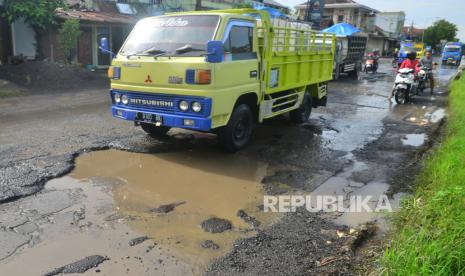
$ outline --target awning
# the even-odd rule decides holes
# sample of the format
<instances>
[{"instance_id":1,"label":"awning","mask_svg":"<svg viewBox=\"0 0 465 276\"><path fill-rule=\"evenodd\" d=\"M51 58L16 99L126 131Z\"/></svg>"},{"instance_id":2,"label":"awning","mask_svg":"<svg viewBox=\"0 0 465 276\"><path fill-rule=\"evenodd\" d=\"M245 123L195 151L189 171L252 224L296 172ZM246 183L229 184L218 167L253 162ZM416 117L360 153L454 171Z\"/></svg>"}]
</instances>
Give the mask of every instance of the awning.
<instances>
[{"instance_id":1,"label":"awning","mask_svg":"<svg viewBox=\"0 0 465 276\"><path fill-rule=\"evenodd\" d=\"M358 33L362 31L350 24L344 23L340 23L323 30L323 32L332 33L339 36L350 36L356 33Z\"/></svg>"}]
</instances>

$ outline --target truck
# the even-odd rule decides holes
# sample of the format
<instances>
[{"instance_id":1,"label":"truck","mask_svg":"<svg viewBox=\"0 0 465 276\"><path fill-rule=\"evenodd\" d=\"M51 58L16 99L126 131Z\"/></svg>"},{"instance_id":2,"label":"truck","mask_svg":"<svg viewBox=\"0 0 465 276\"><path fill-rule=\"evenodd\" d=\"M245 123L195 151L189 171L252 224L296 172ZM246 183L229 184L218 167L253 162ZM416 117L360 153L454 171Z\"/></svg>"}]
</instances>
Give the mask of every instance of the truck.
<instances>
[{"instance_id":1,"label":"truck","mask_svg":"<svg viewBox=\"0 0 465 276\"><path fill-rule=\"evenodd\" d=\"M288 114L290 119L297 124L305 123L309 118L313 107L325 106L327 101L327 84L332 78L336 40L334 35L314 31L297 23L276 24L267 12L253 9L222 10L175 13L142 19L137 23L120 50L114 57L108 71L111 84L110 93L113 117L131 121L153 137L164 136L172 127L217 134L219 141L227 151L234 152L246 147L251 140L255 124L279 115ZM101 38L100 49L108 52L108 38Z\"/></svg>"},{"instance_id":2,"label":"truck","mask_svg":"<svg viewBox=\"0 0 465 276\"><path fill-rule=\"evenodd\" d=\"M336 80L340 77L341 74L347 74L353 78L357 78L359 73L362 69L362 63L366 49L367 41L367 36L361 35L362 34L356 35L355 34L350 36L337 36L337 43L335 57L333 79Z\"/></svg>"},{"instance_id":3,"label":"truck","mask_svg":"<svg viewBox=\"0 0 465 276\"><path fill-rule=\"evenodd\" d=\"M336 49L334 61L333 78L335 80L339 79L340 75L343 74L348 75L356 79L362 68L362 63L367 45L367 34L365 34L353 26L345 23L339 23L322 31L336 34Z\"/></svg>"},{"instance_id":4,"label":"truck","mask_svg":"<svg viewBox=\"0 0 465 276\"><path fill-rule=\"evenodd\" d=\"M399 51L397 62L399 67L406 58L407 60L407 54L411 52L416 52L417 54L417 59L421 59L424 56L425 52L425 47L423 43L416 43L412 41L406 40L408 41L402 41L401 43L401 47Z\"/></svg>"},{"instance_id":5,"label":"truck","mask_svg":"<svg viewBox=\"0 0 465 276\"><path fill-rule=\"evenodd\" d=\"M451 64L457 65L456 66L460 65L462 57L464 54L465 48L465 44L464 44L460 42L448 42L450 43L446 43L443 49L442 53L442 57L441 57L443 66L444 65Z\"/></svg>"}]
</instances>

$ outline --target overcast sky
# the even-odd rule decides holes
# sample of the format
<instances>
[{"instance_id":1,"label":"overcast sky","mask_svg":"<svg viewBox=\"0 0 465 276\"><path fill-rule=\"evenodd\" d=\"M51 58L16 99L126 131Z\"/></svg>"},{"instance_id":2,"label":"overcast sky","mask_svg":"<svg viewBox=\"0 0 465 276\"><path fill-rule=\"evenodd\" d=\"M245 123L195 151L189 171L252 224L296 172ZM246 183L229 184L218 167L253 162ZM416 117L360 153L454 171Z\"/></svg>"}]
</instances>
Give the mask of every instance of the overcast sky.
<instances>
[{"instance_id":1,"label":"overcast sky","mask_svg":"<svg viewBox=\"0 0 465 276\"><path fill-rule=\"evenodd\" d=\"M428 26L438 19L445 19L457 25L459 29L459 38L463 41L465 41L465 0L354 0L357 2L381 11L396 11L403 10L407 16L406 25L410 25L413 20L415 26L423 28ZM296 5L307 1L303 0L275 0L285 5L294 7Z\"/></svg>"}]
</instances>

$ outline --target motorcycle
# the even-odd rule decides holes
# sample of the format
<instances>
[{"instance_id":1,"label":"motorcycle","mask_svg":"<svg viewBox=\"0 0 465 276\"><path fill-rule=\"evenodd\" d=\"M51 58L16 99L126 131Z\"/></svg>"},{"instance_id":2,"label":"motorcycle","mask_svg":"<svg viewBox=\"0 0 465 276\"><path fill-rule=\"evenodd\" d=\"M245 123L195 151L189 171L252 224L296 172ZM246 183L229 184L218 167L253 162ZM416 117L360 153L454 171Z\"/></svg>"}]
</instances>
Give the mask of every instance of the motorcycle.
<instances>
[{"instance_id":1,"label":"motorcycle","mask_svg":"<svg viewBox=\"0 0 465 276\"><path fill-rule=\"evenodd\" d=\"M432 70L426 67L421 67L419 72L418 75L418 89L417 87L418 93L423 93L430 81Z\"/></svg>"},{"instance_id":2,"label":"motorcycle","mask_svg":"<svg viewBox=\"0 0 465 276\"><path fill-rule=\"evenodd\" d=\"M377 59L373 57L368 57L366 60L364 69L365 73L373 72L371 73L375 74L377 73L378 66L377 63Z\"/></svg>"},{"instance_id":3,"label":"motorcycle","mask_svg":"<svg viewBox=\"0 0 465 276\"><path fill-rule=\"evenodd\" d=\"M417 87L415 79L415 70L409 68L399 69L395 81L394 89L393 93L397 104L404 104L410 101L412 96L416 91Z\"/></svg>"}]
</instances>

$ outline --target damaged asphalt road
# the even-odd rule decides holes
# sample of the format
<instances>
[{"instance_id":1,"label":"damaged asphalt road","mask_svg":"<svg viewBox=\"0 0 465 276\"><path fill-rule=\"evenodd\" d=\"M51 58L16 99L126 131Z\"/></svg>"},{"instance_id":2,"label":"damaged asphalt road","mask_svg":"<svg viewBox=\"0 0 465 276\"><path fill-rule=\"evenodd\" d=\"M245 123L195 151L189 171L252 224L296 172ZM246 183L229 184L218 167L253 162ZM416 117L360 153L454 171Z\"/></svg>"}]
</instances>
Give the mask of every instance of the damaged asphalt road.
<instances>
[{"instance_id":1,"label":"damaged asphalt road","mask_svg":"<svg viewBox=\"0 0 465 276\"><path fill-rule=\"evenodd\" d=\"M72 94L42 95L1 99L0 106L0 203L0 268L6 273L17 273L21 264L30 263L22 275L47 274L90 256L100 256L106 260L88 267L86 273L123 274L208 274L284 274L353 273L355 229L368 222L374 222L381 232L387 228L383 217L371 214L316 214L299 210L295 213L264 217L259 207L263 195L295 194L370 195L389 194L395 207L401 194L410 192L411 179L421 167L422 156L433 143L440 132L447 95L446 86L455 69L443 68L436 74L441 85L434 96L426 94L415 98L413 104L398 106L387 101L395 74L386 62L380 69L381 74L356 81L346 79L331 83L328 107L314 110L310 122L302 126L294 126L285 118L276 118L258 127L252 147L233 155L223 154L211 135L174 130L165 141L156 141L130 123L111 118L108 91L90 90ZM226 186L232 199L248 199L221 207L219 203L228 200L206 201L210 194L216 194ZM226 229L221 234L202 231L201 222L216 216ZM177 182L189 180L200 182L215 181L196 188L196 193L182 194L184 187ZM133 153L100 151L94 155L84 156L75 164L76 158L83 153L113 148ZM235 191L234 183L246 188ZM197 232L185 233L193 227Z\"/></svg>"}]
</instances>

